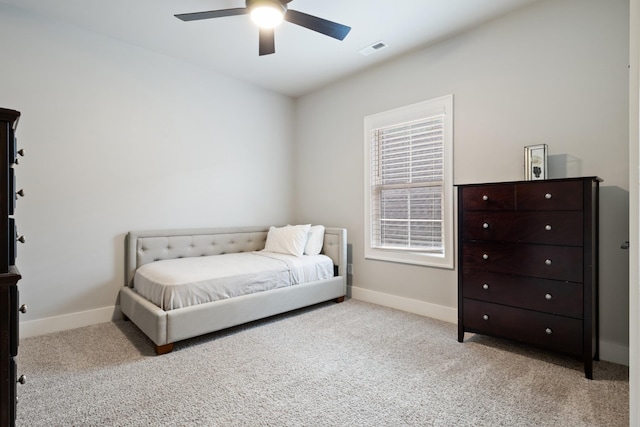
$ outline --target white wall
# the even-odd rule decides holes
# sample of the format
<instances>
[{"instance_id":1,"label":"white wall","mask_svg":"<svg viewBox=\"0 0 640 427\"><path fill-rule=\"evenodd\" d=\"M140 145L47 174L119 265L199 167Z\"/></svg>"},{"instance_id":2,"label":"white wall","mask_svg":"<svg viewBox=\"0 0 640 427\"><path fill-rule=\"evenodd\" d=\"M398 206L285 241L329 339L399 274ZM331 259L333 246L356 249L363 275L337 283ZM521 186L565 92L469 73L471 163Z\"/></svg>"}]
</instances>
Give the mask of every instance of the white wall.
<instances>
[{"instance_id":1,"label":"white wall","mask_svg":"<svg viewBox=\"0 0 640 427\"><path fill-rule=\"evenodd\" d=\"M612 224L628 215L628 90L629 0L546 0L455 37L360 74L298 99L296 107L296 186L295 216L298 221L319 222L347 227L353 265L352 296L452 321L456 320L457 292L457 271L364 260L363 118L367 115L452 93L454 97L454 180L456 184L523 179L523 146L545 142L555 160L564 158L572 161L552 171L557 176L599 176L604 179L601 195L615 205L602 213L602 224ZM617 265L629 255L619 247L629 236L616 228L616 236L602 235L601 245L616 262L601 262L601 290L607 295L623 295L622 300L611 298L601 305L602 358L623 363L628 361L628 311L625 318L628 277L616 274Z\"/></svg>"},{"instance_id":2,"label":"white wall","mask_svg":"<svg viewBox=\"0 0 640 427\"><path fill-rule=\"evenodd\" d=\"M263 225L286 222L290 220L291 204L293 100L215 73L81 30L50 22L0 4L0 38L3 42L3 59L0 83L0 106L22 111L18 129L19 146L27 152L17 169L18 186L24 188L27 196L19 201L16 217L20 233L26 235L27 243L19 247L17 264L24 278L20 282L21 301L28 304L29 312L22 317L21 333L22 337L111 319L124 276L124 237L127 230L143 229L246 225Z\"/></svg>"},{"instance_id":3,"label":"white wall","mask_svg":"<svg viewBox=\"0 0 640 427\"><path fill-rule=\"evenodd\" d=\"M630 72L629 85L630 101L629 105L630 127L629 160L630 182L630 285L630 320L629 324L630 340L630 369L629 373L630 391L630 426L640 425L640 278L639 245L640 237L639 227L640 217L640 201L638 196L640 191L640 176L639 172L640 158L640 6L640 0L630 0Z\"/></svg>"}]
</instances>

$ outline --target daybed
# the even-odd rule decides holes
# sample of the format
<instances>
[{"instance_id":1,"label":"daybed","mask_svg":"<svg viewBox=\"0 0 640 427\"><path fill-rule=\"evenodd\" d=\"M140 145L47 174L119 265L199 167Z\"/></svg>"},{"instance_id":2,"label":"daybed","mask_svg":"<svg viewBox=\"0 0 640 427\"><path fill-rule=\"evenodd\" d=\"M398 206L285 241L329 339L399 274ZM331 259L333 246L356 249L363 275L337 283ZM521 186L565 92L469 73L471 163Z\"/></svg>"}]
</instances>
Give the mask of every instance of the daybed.
<instances>
[{"instance_id":1,"label":"daybed","mask_svg":"<svg viewBox=\"0 0 640 427\"><path fill-rule=\"evenodd\" d=\"M134 279L140 280L141 273L135 274L140 268L151 263L155 266L163 266L165 271L175 268L170 264L185 261L191 262L220 261L224 258L217 255L246 253L258 256L262 259L270 256L264 249L270 227L238 227L234 228L219 228L143 231L130 231L126 240L126 283L120 294L120 305L122 313L153 341L158 355L172 351L174 342L227 328L333 299L337 302L342 302L346 293L346 230L339 228L324 228L324 241L320 240L321 252L333 261L332 277L265 290L252 290L247 294L233 296L233 291L216 301L174 304L174 299L169 298L169 307L162 308L139 293ZM187 276L200 274L200 267L187 267ZM156 293L161 300L167 301L165 290ZM252 288L242 279L245 288ZM190 259L194 257L206 257L201 260Z\"/></svg>"}]
</instances>

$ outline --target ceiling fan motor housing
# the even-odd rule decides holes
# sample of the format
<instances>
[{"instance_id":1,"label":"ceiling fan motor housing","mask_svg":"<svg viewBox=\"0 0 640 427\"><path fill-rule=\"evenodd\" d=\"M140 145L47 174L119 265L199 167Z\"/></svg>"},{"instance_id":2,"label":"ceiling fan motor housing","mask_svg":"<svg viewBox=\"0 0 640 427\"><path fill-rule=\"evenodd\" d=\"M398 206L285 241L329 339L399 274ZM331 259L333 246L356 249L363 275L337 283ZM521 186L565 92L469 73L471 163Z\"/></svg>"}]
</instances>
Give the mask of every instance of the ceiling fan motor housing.
<instances>
[{"instance_id":1,"label":"ceiling fan motor housing","mask_svg":"<svg viewBox=\"0 0 640 427\"><path fill-rule=\"evenodd\" d=\"M245 4L247 9L251 10L260 6L269 7L276 9L281 10L283 15L286 13L287 9L286 3L284 3L279 0L246 0Z\"/></svg>"}]
</instances>

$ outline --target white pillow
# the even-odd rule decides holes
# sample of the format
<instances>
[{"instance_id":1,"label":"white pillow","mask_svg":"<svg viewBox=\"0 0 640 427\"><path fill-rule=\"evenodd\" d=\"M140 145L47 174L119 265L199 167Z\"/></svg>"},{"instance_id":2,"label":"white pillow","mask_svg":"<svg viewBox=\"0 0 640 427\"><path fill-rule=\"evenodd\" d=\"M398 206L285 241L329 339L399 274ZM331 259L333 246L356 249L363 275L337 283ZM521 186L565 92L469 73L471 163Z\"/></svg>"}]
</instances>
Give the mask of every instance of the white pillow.
<instances>
[{"instance_id":1,"label":"white pillow","mask_svg":"<svg viewBox=\"0 0 640 427\"><path fill-rule=\"evenodd\" d=\"M304 253L306 255L316 255L320 254L323 246L325 227L321 225L317 225L315 226L311 226L308 234L308 238L305 246Z\"/></svg>"},{"instance_id":2,"label":"white pillow","mask_svg":"<svg viewBox=\"0 0 640 427\"><path fill-rule=\"evenodd\" d=\"M288 225L284 227L277 227L271 226L268 233L265 246L264 251L288 254L299 256L303 255L309 232L310 224L305 225Z\"/></svg>"}]
</instances>

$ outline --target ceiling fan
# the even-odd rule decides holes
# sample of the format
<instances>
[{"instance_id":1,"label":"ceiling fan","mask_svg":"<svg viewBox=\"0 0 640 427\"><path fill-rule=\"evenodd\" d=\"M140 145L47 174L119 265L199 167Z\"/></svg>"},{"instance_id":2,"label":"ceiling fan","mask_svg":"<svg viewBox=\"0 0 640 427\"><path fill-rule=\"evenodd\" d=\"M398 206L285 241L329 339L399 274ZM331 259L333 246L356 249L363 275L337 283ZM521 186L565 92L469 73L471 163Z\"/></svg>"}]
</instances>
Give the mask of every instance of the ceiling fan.
<instances>
[{"instance_id":1,"label":"ceiling fan","mask_svg":"<svg viewBox=\"0 0 640 427\"><path fill-rule=\"evenodd\" d=\"M173 15L183 21L190 21L238 15L249 14L259 27L259 56L275 53L274 27L284 20L342 41L351 29L350 27L331 21L294 10L290 10L286 5L293 0L246 0L246 7L180 14Z\"/></svg>"}]
</instances>

